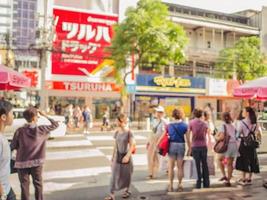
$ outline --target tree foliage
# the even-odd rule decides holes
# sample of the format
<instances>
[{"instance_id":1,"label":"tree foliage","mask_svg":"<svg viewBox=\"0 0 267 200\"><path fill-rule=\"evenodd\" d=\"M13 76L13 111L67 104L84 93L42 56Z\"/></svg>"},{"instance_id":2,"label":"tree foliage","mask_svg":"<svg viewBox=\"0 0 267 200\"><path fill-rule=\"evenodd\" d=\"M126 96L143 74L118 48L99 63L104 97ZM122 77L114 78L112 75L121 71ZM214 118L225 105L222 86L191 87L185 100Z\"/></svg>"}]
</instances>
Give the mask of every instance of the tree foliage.
<instances>
[{"instance_id":1,"label":"tree foliage","mask_svg":"<svg viewBox=\"0 0 267 200\"><path fill-rule=\"evenodd\" d=\"M177 64L183 63L185 60L185 56L183 50L188 41L188 39L185 32L181 26L169 20L169 16L168 7L159 0L140 0L138 3L136 8L131 7L127 9L125 19L114 27L115 35L113 38L111 46L106 50L110 53L112 61L113 59L116 71L116 75L118 82L125 82L125 78L129 72L124 75L120 74L121 70L126 68L128 60L133 53L135 56L135 67L140 66L138 67L147 66L158 70L161 65L169 65L170 63Z\"/></svg>"},{"instance_id":2,"label":"tree foliage","mask_svg":"<svg viewBox=\"0 0 267 200\"><path fill-rule=\"evenodd\" d=\"M225 78L231 78L236 71L237 79L243 82L246 80L250 80L266 75L267 70L267 66L264 62L265 57L260 50L260 39L255 36L250 37L241 37L239 41L232 48L228 48L221 50L219 56L218 61L216 65L216 69L219 73L218 76Z\"/></svg>"}]
</instances>

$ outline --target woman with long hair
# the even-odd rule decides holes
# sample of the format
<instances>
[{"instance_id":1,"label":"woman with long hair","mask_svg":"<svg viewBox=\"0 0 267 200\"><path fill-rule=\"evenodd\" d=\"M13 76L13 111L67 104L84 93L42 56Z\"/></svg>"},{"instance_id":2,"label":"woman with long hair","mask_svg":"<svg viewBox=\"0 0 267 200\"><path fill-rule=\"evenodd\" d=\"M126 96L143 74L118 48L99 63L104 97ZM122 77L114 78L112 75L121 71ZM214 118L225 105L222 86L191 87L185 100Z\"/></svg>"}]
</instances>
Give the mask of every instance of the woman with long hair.
<instances>
[{"instance_id":1,"label":"woman with long hair","mask_svg":"<svg viewBox=\"0 0 267 200\"><path fill-rule=\"evenodd\" d=\"M238 156L238 149L235 126L233 125L233 121L231 116L229 112L225 112L222 117L223 119L223 124L220 129L217 135L215 136L217 141L219 141L225 139L225 137L229 137L228 146L227 151L224 153L219 155L218 158L218 164L221 170L223 177L219 180L221 181L225 181L225 185L228 187L232 186L230 181L232 177L233 171L233 163L234 159ZM223 162L226 157L227 161L227 176L225 170L225 166Z\"/></svg>"},{"instance_id":2,"label":"woman with long hair","mask_svg":"<svg viewBox=\"0 0 267 200\"><path fill-rule=\"evenodd\" d=\"M117 117L118 129L115 133L114 137L115 141L112 157L111 161L112 169L112 175L111 179L110 192L109 196L106 197L105 200L114 200L115 198L115 191L121 190L124 189L123 198L127 198L130 197L131 193L129 190L131 183L131 179L133 171L132 152L134 151L135 141L132 133L127 127L127 119L126 115L122 114L121 114Z\"/></svg>"},{"instance_id":3,"label":"woman with long hair","mask_svg":"<svg viewBox=\"0 0 267 200\"><path fill-rule=\"evenodd\" d=\"M241 137L241 142L239 150L240 155L237 159L236 164L236 169L241 171L242 173L242 177L238 182L243 185L247 185L252 183L252 174L254 173L258 173L260 172L259 167L259 162L256 149L258 147L254 146L248 145L245 140L248 135L253 134L257 141L261 141L261 129L257 122L257 117L255 112L251 107L247 107L243 109L243 113L242 114L244 118L241 122L238 130L239 134L240 139Z\"/></svg>"}]
</instances>

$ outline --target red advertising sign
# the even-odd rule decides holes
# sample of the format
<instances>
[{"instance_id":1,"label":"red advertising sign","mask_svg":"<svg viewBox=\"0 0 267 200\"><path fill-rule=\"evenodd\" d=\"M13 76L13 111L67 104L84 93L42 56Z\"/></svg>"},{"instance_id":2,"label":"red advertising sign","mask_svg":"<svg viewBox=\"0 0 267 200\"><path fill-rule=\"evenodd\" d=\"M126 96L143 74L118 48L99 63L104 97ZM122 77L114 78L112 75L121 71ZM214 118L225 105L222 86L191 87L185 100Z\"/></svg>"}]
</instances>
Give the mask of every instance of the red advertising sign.
<instances>
[{"instance_id":1,"label":"red advertising sign","mask_svg":"<svg viewBox=\"0 0 267 200\"><path fill-rule=\"evenodd\" d=\"M56 26L55 28L56 38L53 44L54 50L52 54L52 74L71 75L89 75L106 66L110 61L106 59L107 55L104 51L105 48L111 44L111 39L113 34L112 27L118 20L117 16L106 15L66 10L55 8L53 12L55 18Z\"/></svg>"},{"instance_id":2,"label":"red advertising sign","mask_svg":"<svg viewBox=\"0 0 267 200\"><path fill-rule=\"evenodd\" d=\"M38 80L39 76L38 71L30 70L25 70L21 72L27 77L30 78L31 82L31 87L37 87L38 85Z\"/></svg>"},{"instance_id":3,"label":"red advertising sign","mask_svg":"<svg viewBox=\"0 0 267 200\"><path fill-rule=\"evenodd\" d=\"M120 91L120 87L116 86L116 84L112 83L106 83L100 82L102 83L97 82L97 83L86 82L82 82L60 81L50 81L52 82L47 82L46 85L47 89L61 90L70 91L74 91L93 92L109 92L116 91L116 92Z\"/></svg>"}]
</instances>

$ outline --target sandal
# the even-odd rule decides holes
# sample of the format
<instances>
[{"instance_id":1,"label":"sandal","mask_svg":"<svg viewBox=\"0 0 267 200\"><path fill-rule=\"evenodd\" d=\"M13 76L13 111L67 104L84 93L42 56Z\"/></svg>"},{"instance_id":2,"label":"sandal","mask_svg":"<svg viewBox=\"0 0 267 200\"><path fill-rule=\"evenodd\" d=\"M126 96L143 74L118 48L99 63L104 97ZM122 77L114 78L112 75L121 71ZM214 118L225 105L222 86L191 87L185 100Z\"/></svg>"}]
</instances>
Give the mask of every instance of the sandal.
<instances>
[{"instance_id":1,"label":"sandal","mask_svg":"<svg viewBox=\"0 0 267 200\"><path fill-rule=\"evenodd\" d=\"M130 197L131 196L131 192L127 191L126 190L122 196L122 198L124 198L125 199Z\"/></svg>"},{"instance_id":2,"label":"sandal","mask_svg":"<svg viewBox=\"0 0 267 200\"><path fill-rule=\"evenodd\" d=\"M173 192L173 187L168 186L167 191L168 192Z\"/></svg>"},{"instance_id":3,"label":"sandal","mask_svg":"<svg viewBox=\"0 0 267 200\"><path fill-rule=\"evenodd\" d=\"M248 185L252 185L252 180L250 179L246 179L246 184Z\"/></svg>"},{"instance_id":4,"label":"sandal","mask_svg":"<svg viewBox=\"0 0 267 200\"><path fill-rule=\"evenodd\" d=\"M181 185L179 185L177 191L179 192L183 192L183 186Z\"/></svg>"},{"instance_id":5,"label":"sandal","mask_svg":"<svg viewBox=\"0 0 267 200\"><path fill-rule=\"evenodd\" d=\"M263 186L266 190L267 189L267 182L263 184Z\"/></svg>"},{"instance_id":6,"label":"sandal","mask_svg":"<svg viewBox=\"0 0 267 200\"><path fill-rule=\"evenodd\" d=\"M148 181L149 180L152 180L153 179L153 175L151 175L147 176Z\"/></svg>"},{"instance_id":7,"label":"sandal","mask_svg":"<svg viewBox=\"0 0 267 200\"><path fill-rule=\"evenodd\" d=\"M103 200L114 200L116 199L112 196L110 195L104 198L106 199Z\"/></svg>"},{"instance_id":8,"label":"sandal","mask_svg":"<svg viewBox=\"0 0 267 200\"><path fill-rule=\"evenodd\" d=\"M226 176L225 176L221 178L220 177L219 181L227 181L228 180Z\"/></svg>"},{"instance_id":9,"label":"sandal","mask_svg":"<svg viewBox=\"0 0 267 200\"><path fill-rule=\"evenodd\" d=\"M236 182L240 185L241 185L245 186L247 183L245 179L240 179Z\"/></svg>"},{"instance_id":10,"label":"sandal","mask_svg":"<svg viewBox=\"0 0 267 200\"><path fill-rule=\"evenodd\" d=\"M230 182L225 182L225 186L227 187L231 187L232 186Z\"/></svg>"}]
</instances>

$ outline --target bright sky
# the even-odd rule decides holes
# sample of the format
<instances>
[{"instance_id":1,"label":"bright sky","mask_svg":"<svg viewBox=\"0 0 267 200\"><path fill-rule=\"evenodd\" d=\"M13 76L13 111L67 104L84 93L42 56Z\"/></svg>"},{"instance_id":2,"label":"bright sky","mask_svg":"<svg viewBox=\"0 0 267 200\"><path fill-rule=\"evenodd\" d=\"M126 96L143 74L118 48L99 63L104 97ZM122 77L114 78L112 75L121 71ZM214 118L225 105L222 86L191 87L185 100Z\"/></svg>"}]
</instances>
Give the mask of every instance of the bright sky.
<instances>
[{"instance_id":1,"label":"bright sky","mask_svg":"<svg viewBox=\"0 0 267 200\"><path fill-rule=\"evenodd\" d=\"M167 2L179 4L188 6L193 7L216 11L230 13L247 9L250 9L261 10L262 6L266 6L267 8L267 0L164 0L162 1Z\"/></svg>"}]
</instances>

